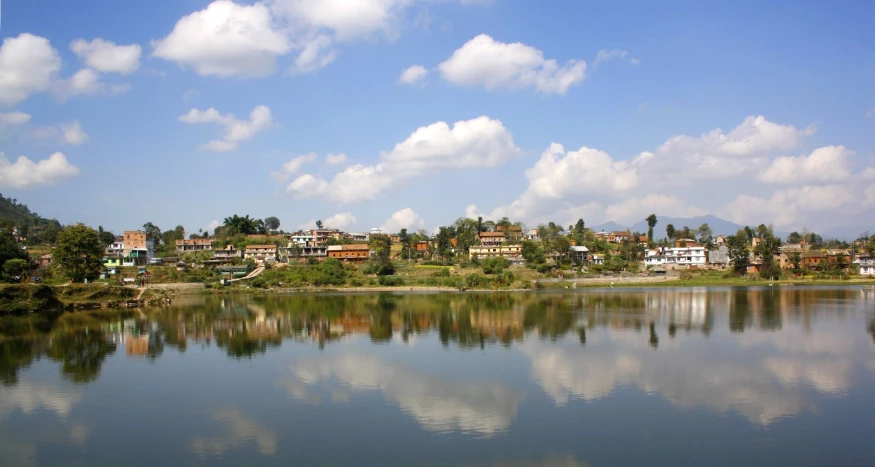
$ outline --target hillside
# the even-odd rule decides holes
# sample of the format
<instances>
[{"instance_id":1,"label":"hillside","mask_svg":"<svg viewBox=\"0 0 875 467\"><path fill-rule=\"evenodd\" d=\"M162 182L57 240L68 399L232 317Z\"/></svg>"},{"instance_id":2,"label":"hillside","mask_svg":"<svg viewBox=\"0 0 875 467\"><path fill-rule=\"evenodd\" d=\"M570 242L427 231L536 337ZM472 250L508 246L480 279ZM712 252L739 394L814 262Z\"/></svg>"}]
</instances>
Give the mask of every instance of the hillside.
<instances>
[{"instance_id":1,"label":"hillside","mask_svg":"<svg viewBox=\"0 0 875 467\"><path fill-rule=\"evenodd\" d=\"M59 222L54 219L47 219L43 218L36 213L31 211L25 204L20 204L16 199L10 198L6 198L0 193L0 222L5 221L10 221L13 225L18 226L26 225L29 226L60 226Z\"/></svg>"},{"instance_id":2,"label":"hillside","mask_svg":"<svg viewBox=\"0 0 875 467\"><path fill-rule=\"evenodd\" d=\"M677 217L661 216L657 214L658 223L654 229L654 238L660 239L665 237L665 226L672 223L676 229L681 229L685 226L695 229L705 223L710 226L714 235L723 234L734 234L742 226L713 215L696 216L687 218ZM642 220L630 226L623 226L613 221L590 227L595 231L629 230L632 232L637 232L646 233L648 228L646 220Z\"/></svg>"}]
</instances>

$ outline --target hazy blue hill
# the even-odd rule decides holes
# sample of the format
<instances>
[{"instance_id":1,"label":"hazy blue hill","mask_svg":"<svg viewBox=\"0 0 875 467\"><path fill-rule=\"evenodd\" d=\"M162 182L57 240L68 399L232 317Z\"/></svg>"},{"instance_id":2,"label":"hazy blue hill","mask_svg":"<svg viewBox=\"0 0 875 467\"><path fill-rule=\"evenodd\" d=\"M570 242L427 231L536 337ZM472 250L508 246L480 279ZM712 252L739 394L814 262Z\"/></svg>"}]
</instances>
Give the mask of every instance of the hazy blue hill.
<instances>
[{"instance_id":1,"label":"hazy blue hill","mask_svg":"<svg viewBox=\"0 0 875 467\"><path fill-rule=\"evenodd\" d=\"M40 226L59 225L57 221L53 219L44 219L35 212L31 212L27 205L19 203L14 198L6 198L0 193L0 221L5 220L11 221L16 226L25 224L31 226Z\"/></svg>"},{"instance_id":2,"label":"hazy blue hill","mask_svg":"<svg viewBox=\"0 0 875 467\"><path fill-rule=\"evenodd\" d=\"M702 224L707 223L711 228L714 235L724 234L729 235L736 233L742 226L713 215L698 216L685 218L681 217L675 217L661 216L657 214L658 223L654 229L654 238L660 239L665 237L665 226L669 224L673 224L675 228L679 230L686 226L696 230ZM630 226L624 226L618 223L611 221L590 227L594 231L600 231L629 230L633 232L637 232L646 233L648 227L645 219L642 220Z\"/></svg>"}]
</instances>

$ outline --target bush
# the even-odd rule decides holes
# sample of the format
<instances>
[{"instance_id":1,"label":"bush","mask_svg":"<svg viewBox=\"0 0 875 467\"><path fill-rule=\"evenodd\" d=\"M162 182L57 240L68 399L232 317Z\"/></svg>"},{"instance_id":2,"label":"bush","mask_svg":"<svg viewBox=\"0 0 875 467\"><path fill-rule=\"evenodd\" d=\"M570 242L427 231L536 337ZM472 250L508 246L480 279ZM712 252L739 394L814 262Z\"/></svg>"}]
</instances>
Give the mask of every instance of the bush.
<instances>
[{"instance_id":1,"label":"bush","mask_svg":"<svg viewBox=\"0 0 875 467\"><path fill-rule=\"evenodd\" d=\"M487 258L480 261L481 266L485 274L498 274L508 268L511 264L509 260L503 257L494 257L490 258Z\"/></svg>"},{"instance_id":2,"label":"bush","mask_svg":"<svg viewBox=\"0 0 875 467\"><path fill-rule=\"evenodd\" d=\"M394 274L395 270L394 265L390 262L382 262L372 261L365 266L363 270L366 274L374 274L378 276L389 276Z\"/></svg>"},{"instance_id":3,"label":"bush","mask_svg":"<svg viewBox=\"0 0 875 467\"><path fill-rule=\"evenodd\" d=\"M442 268L430 274L430 277L450 277L450 272L449 268Z\"/></svg>"},{"instance_id":4,"label":"bush","mask_svg":"<svg viewBox=\"0 0 875 467\"><path fill-rule=\"evenodd\" d=\"M485 286L488 282L487 278L479 274L473 273L465 276L465 286L468 288L475 288Z\"/></svg>"},{"instance_id":5,"label":"bush","mask_svg":"<svg viewBox=\"0 0 875 467\"><path fill-rule=\"evenodd\" d=\"M378 276L377 282L382 286L399 286L404 285L404 281L403 277L397 276L387 275L385 276Z\"/></svg>"},{"instance_id":6,"label":"bush","mask_svg":"<svg viewBox=\"0 0 875 467\"><path fill-rule=\"evenodd\" d=\"M541 264L536 264L532 265L532 268L543 274L547 274L551 272L553 270L554 266L551 265L546 263L539 263Z\"/></svg>"}]
</instances>

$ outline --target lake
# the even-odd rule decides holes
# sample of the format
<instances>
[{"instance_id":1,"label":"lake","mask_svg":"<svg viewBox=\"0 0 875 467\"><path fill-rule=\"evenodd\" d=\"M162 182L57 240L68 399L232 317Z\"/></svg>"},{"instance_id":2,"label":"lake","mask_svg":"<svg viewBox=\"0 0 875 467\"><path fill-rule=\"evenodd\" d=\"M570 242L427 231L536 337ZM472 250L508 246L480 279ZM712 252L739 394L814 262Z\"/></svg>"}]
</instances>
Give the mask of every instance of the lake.
<instances>
[{"instance_id":1,"label":"lake","mask_svg":"<svg viewBox=\"0 0 875 467\"><path fill-rule=\"evenodd\" d=\"M873 465L875 443L875 290L843 287L607 289L566 292L405 294L348 294L179 297L171 307L67 314L55 319L8 324L3 328L28 337L4 336L0 342L0 465L95 466L139 465L476 466Z\"/></svg>"}]
</instances>

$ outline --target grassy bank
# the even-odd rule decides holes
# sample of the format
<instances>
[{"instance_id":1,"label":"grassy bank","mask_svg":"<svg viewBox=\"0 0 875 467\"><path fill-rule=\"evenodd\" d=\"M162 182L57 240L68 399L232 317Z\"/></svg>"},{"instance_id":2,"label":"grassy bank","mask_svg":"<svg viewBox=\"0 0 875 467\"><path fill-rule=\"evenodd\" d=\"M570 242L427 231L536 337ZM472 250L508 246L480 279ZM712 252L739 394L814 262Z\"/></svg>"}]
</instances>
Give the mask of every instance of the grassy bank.
<instances>
[{"instance_id":1,"label":"grassy bank","mask_svg":"<svg viewBox=\"0 0 875 467\"><path fill-rule=\"evenodd\" d=\"M133 288L107 285L103 284L70 284L59 286L55 286L28 284L9 284L0 286L0 316L12 316L38 312L43 313L58 312L63 310L93 308L113 308L122 307L132 302L137 302L143 304L154 303L163 299L166 295L163 291L151 289L141 290Z\"/></svg>"}]
</instances>

